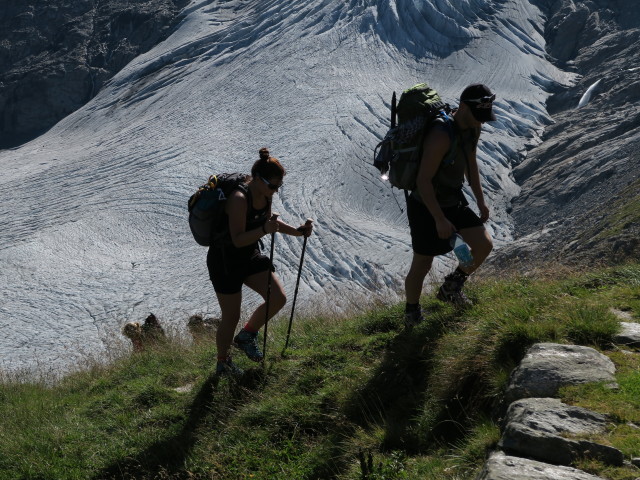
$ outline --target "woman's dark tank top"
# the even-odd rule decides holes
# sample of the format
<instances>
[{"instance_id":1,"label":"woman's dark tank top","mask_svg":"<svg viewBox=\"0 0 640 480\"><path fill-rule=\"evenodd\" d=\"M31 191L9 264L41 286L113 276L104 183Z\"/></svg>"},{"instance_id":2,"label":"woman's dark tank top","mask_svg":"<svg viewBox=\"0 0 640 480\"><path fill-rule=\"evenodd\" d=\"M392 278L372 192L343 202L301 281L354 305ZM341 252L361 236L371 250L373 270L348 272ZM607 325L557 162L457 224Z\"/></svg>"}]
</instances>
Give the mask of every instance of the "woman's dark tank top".
<instances>
[{"instance_id":1,"label":"woman's dark tank top","mask_svg":"<svg viewBox=\"0 0 640 480\"><path fill-rule=\"evenodd\" d=\"M250 190L246 184L243 184L237 189L243 192L247 201L247 205L246 224L245 231L249 231L261 227L267 222L271 206L269 201L264 208L256 209L253 205L253 198ZM221 220L221 224L226 226L226 233L221 237L220 241L215 243L214 247L219 248L228 248L236 250L239 254L243 253L252 254L258 247L259 241L244 247L235 247L232 243L228 226L229 222L228 214L224 213Z\"/></svg>"}]
</instances>

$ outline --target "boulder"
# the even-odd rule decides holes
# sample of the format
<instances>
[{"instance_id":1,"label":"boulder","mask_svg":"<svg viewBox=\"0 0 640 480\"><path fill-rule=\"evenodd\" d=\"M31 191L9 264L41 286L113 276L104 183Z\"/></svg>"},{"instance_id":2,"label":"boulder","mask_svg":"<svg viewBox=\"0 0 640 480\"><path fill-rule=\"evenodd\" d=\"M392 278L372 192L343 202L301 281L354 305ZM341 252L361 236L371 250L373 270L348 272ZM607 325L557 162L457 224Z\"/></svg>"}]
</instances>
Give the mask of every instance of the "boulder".
<instances>
[{"instance_id":1,"label":"boulder","mask_svg":"<svg viewBox=\"0 0 640 480\"><path fill-rule=\"evenodd\" d=\"M563 466L556 466L532 460L516 457L508 456L501 452L494 452L489 458L481 471L476 478L476 480L605 480L600 477L592 475L574 468Z\"/></svg>"},{"instance_id":2,"label":"boulder","mask_svg":"<svg viewBox=\"0 0 640 480\"><path fill-rule=\"evenodd\" d=\"M187 324L189 330L195 342L210 341L215 338L216 333L221 323L221 318L202 317L204 316L197 314L190 317Z\"/></svg>"},{"instance_id":3,"label":"boulder","mask_svg":"<svg viewBox=\"0 0 640 480\"><path fill-rule=\"evenodd\" d=\"M595 382L605 382L612 387L617 387L615 380L615 366L609 358L593 349L588 347L573 345L566 345L547 343L539 343L531 347L518 367L512 372L510 382L506 392L507 404L522 398L533 397L543 398L556 396L558 389L562 386Z\"/></svg>"},{"instance_id":4,"label":"boulder","mask_svg":"<svg viewBox=\"0 0 640 480\"><path fill-rule=\"evenodd\" d=\"M612 447L596 443L585 439L586 435L606 432L608 421L605 416L583 408L567 405L555 398L530 398L516 401L510 405L506 418L506 425L499 445L504 451L554 464L569 465L578 458L584 456L595 457L606 463L614 465L622 465L624 458L622 452Z\"/></svg>"},{"instance_id":5,"label":"boulder","mask_svg":"<svg viewBox=\"0 0 640 480\"><path fill-rule=\"evenodd\" d=\"M621 322L621 330L613 339L614 343L631 347L636 348L640 348L640 324L636 323L625 322Z\"/></svg>"}]
</instances>

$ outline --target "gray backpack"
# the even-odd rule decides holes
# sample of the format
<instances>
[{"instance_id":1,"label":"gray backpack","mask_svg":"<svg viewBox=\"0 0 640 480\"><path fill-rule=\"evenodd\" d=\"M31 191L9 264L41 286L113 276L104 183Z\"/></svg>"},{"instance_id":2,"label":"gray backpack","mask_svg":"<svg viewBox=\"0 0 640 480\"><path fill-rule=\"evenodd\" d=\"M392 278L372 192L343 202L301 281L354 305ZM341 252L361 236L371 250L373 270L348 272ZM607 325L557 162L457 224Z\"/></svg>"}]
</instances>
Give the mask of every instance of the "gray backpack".
<instances>
[{"instance_id":1,"label":"gray backpack","mask_svg":"<svg viewBox=\"0 0 640 480\"><path fill-rule=\"evenodd\" d=\"M234 190L241 190L246 193L248 189L245 183L249 176L239 173L225 173L218 175L211 175L206 183L199 188L189 199L188 203L189 219L189 225L193 236L197 243L203 246L211 246L214 241L221 237L226 233L228 226L223 224L226 199Z\"/></svg>"}]
</instances>

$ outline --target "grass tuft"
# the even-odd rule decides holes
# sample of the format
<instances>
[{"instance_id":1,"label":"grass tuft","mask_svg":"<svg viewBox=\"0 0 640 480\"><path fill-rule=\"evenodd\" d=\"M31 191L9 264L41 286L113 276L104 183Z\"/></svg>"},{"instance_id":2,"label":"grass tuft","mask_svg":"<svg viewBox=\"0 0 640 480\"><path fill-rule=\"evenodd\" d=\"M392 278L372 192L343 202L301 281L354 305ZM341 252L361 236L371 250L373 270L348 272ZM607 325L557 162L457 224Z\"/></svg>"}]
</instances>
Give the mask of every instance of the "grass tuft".
<instances>
[{"instance_id":1,"label":"grass tuft","mask_svg":"<svg viewBox=\"0 0 640 480\"><path fill-rule=\"evenodd\" d=\"M603 306L593 305L582 305L568 312L565 328L567 338L574 343L584 345L591 345L602 348L611 346L613 337L620 329L620 321L609 309Z\"/></svg>"}]
</instances>

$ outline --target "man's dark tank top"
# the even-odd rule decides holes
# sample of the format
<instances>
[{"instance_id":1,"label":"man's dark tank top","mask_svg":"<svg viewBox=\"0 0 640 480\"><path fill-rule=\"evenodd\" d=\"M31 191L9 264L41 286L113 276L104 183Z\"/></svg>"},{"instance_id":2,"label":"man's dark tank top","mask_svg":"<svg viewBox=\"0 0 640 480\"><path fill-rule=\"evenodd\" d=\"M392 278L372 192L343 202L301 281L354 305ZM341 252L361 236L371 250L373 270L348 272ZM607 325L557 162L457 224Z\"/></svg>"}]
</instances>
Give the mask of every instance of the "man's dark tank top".
<instances>
[{"instance_id":1,"label":"man's dark tank top","mask_svg":"<svg viewBox=\"0 0 640 480\"><path fill-rule=\"evenodd\" d=\"M443 123L434 127L445 130L450 136L451 140L451 146L449 150L442 160L436 173L432 180L437 201L441 207L450 207L460 204L467 206L468 202L464 195L462 190L467 166L467 160L468 152L472 152L478 141L480 133L480 129L474 129L460 130L454 122L450 127ZM417 190L411 193L416 199L422 201ZM453 135L449 133L451 128L453 128Z\"/></svg>"}]
</instances>

